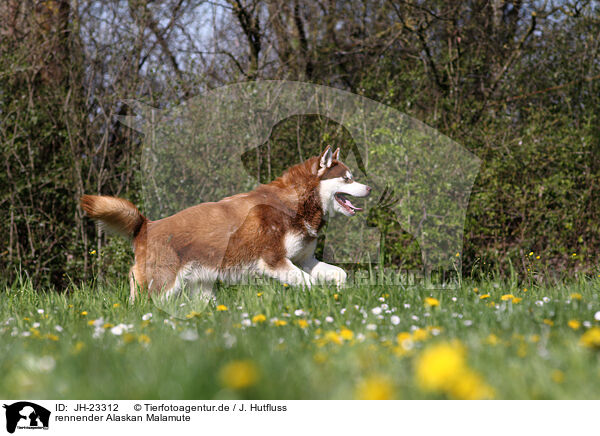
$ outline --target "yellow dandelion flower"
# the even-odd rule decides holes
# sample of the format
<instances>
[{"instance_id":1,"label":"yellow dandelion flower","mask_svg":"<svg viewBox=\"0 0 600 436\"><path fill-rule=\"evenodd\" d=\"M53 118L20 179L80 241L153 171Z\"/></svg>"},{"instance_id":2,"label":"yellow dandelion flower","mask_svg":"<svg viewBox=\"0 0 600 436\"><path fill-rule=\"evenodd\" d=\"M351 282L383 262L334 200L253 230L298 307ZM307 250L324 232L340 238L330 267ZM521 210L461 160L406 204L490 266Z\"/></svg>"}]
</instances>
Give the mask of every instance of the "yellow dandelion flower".
<instances>
[{"instance_id":1,"label":"yellow dandelion flower","mask_svg":"<svg viewBox=\"0 0 600 436\"><path fill-rule=\"evenodd\" d=\"M522 342L519 346L517 350L517 355L522 358L526 357L528 349L526 344Z\"/></svg>"},{"instance_id":2,"label":"yellow dandelion flower","mask_svg":"<svg viewBox=\"0 0 600 436\"><path fill-rule=\"evenodd\" d=\"M118 303L114 303L113 306L113 308L116 308L120 306L120 304Z\"/></svg>"},{"instance_id":3,"label":"yellow dandelion flower","mask_svg":"<svg viewBox=\"0 0 600 436\"><path fill-rule=\"evenodd\" d=\"M87 324L90 326L94 325L95 321L96 320L88 320Z\"/></svg>"},{"instance_id":4,"label":"yellow dandelion flower","mask_svg":"<svg viewBox=\"0 0 600 436\"><path fill-rule=\"evenodd\" d=\"M421 353L416 363L416 379L421 388L428 391L445 390L450 388L454 378L458 374L464 371L465 367L465 355L464 348L458 343L442 343L431 346Z\"/></svg>"},{"instance_id":5,"label":"yellow dandelion flower","mask_svg":"<svg viewBox=\"0 0 600 436\"><path fill-rule=\"evenodd\" d=\"M354 333L350 330L346 328L342 328L340 332L340 337L343 339L348 341L353 339L354 335Z\"/></svg>"},{"instance_id":6,"label":"yellow dandelion flower","mask_svg":"<svg viewBox=\"0 0 600 436\"><path fill-rule=\"evenodd\" d=\"M69 304L68 307L69 308L73 308L74 307L73 304Z\"/></svg>"},{"instance_id":7,"label":"yellow dandelion flower","mask_svg":"<svg viewBox=\"0 0 600 436\"><path fill-rule=\"evenodd\" d=\"M86 311L82 311L81 314L83 316L87 316L88 314L88 312Z\"/></svg>"},{"instance_id":8,"label":"yellow dandelion flower","mask_svg":"<svg viewBox=\"0 0 600 436\"><path fill-rule=\"evenodd\" d=\"M278 326L283 326L287 325L287 321L283 320L275 320L273 323L274 325L280 327Z\"/></svg>"},{"instance_id":9,"label":"yellow dandelion flower","mask_svg":"<svg viewBox=\"0 0 600 436\"><path fill-rule=\"evenodd\" d=\"M457 252L455 255L455 257L460 257L460 253Z\"/></svg>"},{"instance_id":10,"label":"yellow dandelion flower","mask_svg":"<svg viewBox=\"0 0 600 436\"><path fill-rule=\"evenodd\" d=\"M480 375L471 370L467 369L459 373L452 382L448 390L450 397L459 400L471 400L490 399L494 397L494 390L486 384Z\"/></svg>"},{"instance_id":11,"label":"yellow dandelion flower","mask_svg":"<svg viewBox=\"0 0 600 436\"><path fill-rule=\"evenodd\" d=\"M340 335L333 331L329 331L324 335L324 339L325 343L333 343L339 345L343 344L343 340Z\"/></svg>"},{"instance_id":12,"label":"yellow dandelion flower","mask_svg":"<svg viewBox=\"0 0 600 436\"><path fill-rule=\"evenodd\" d=\"M535 257L537 261L538 260L540 259L540 255L538 255Z\"/></svg>"},{"instance_id":13,"label":"yellow dandelion flower","mask_svg":"<svg viewBox=\"0 0 600 436\"><path fill-rule=\"evenodd\" d=\"M91 250L90 253L92 255L96 254L96 250Z\"/></svg>"},{"instance_id":14,"label":"yellow dandelion flower","mask_svg":"<svg viewBox=\"0 0 600 436\"><path fill-rule=\"evenodd\" d=\"M425 306L430 307L435 307L439 306L439 300L435 299L437 298L430 297L426 297L424 301Z\"/></svg>"},{"instance_id":15,"label":"yellow dandelion flower","mask_svg":"<svg viewBox=\"0 0 600 436\"><path fill-rule=\"evenodd\" d=\"M283 283L284 288L285 287L289 287L289 284L287 283Z\"/></svg>"},{"instance_id":16,"label":"yellow dandelion flower","mask_svg":"<svg viewBox=\"0 0 600 436\"><path fill-rule=\"evenodd\" d=\"M396 338L398 345L406 349L407 348L411 348L412 346L412 336L410 333L406 332L399 332Z\"/></svg>"},{"instance_id":17,"label":"yellow dandelion flower","mask_svg":"<svg viewBox=\"0 0 600 436\"><path fill-rule=\"evenodd\" d=\"M355 398L361 400L389 400L393 398L394 392L391 382L387 377L376 375L368 378L363 381L356 387Z\"/></svg>"},{"instance_id":18,"label":"yellow dandelion flower","mask_svg":"<svg viewBox=\"0 0 600 436\"><path fill-rule=\"evenodd\" d=\"M59 337L57 335L49 333L49 334L46 335L46 338L53 341L58 341L59 339Z\"/></svg>"},{"instance_id":19,"label":"yellow dandelion flower","mask_svg":"<svg viewBox=\"0 0 600 436\"><path fill-rule=\"evenodd\" d=\"M206 335L210 335L214 333L214 329L212 328L208 328L205 331L205 333Z\"/></svg>"},{"instance_id":20,"label":"yellow dandelion flower","mask_svg":"<svg viewBox=\"0 0 600 436\"><path fill-rule=\"evenodd\" d=\"M543 323L549 326L553 326L554 324L555 323L551 320L549 319L545 319L544 318Z\"/></svg>"},{"instance_id":21,"label":"yellow dandelion flower","mask_svg":"<svg viewBox=\"0 0 600 436\"><path fill-rule=\"evenodd\" d=\"M584 333L580 339L580 344L586 347L593 348L600 348L600 327L592 327Z\"/></svg>"},{"instance_id":22,"label":"yellow dandelion flower","mask_svg":"<svg viewBox=\"0 0 600 436\"><path fill-rule=\"evenodd\" d=\"M504 301L512 300L516 297L512 294L506 294L501 296L501 300Z\"/></svg>"},{"instance_id":23,"label":"yellow dandelion flower","mask_svg":"<svg viewBox=\"0 0 600 436\"><path fill-rule=\"evenodd\" d=\"M335 293L334 295L334 299L335 301L339 301L339 296L340 298L339 294Z\"/></svg>"},{"instance_id":24,"label":"yellow dandelion flower","mask_svg":"<svg viewBox=\"0 0 600 436\"><path fill-rule=\"evenodd\" d=\"M250 387L256 384L259 379L259 373L258 369L254 363L248 360L237 360L229 363L222 368L219 373L219 377L222 385L230 389L238 390Z\"/></svg>"},{"instance_id":25,"label":"yellow dandelion flower","mask_svg":"<svg viewBox=\"0 0 600 436\"><path fill-rule=\"evenodd\" d=\"M485 340L485 342L486 344L495 346L501 342L500 340L495 334L491 333L492 334L489 334Z\"/></svg>"},{"instance_id":26,"label":"yellow dandelion flower","mask_svg":"<svg viewBox=\"0 0 600 436\"><path fill-rule=\"evenodd\" d=\"M479 292L478 288L474 287L476 288L473 288L473 292L477 294L479 293Z\"/></svg>"},{"instance_id":27,"label":"yellow dandelion flower","mask_svg":"<svg viewBox=\"0 0 600 436\"><path fill-rule=\"evenodd\" d=\"M125 333L123 336L123 342L127 344L134 342L136 338L134 334L129 333Z\"/></svg>"},{"instance_id":28,"label":"yellow dandelion flower","mask_svg":"<svg viewBox=\"0 0 600 436\"><path fill-rule=\"evenodd\" d=\"M517 304L521 302L522 300L523 299L519 297L515 297L512 299L512 303L515 304Z\"/></svg>"},{"instance_id":29,"label":"yellow dandelion flower","mask_svg":"<svg viewBox=\"0 0 600 436\"><path fill-rule=\"evenodd\" d=\"M426 330L419 328L412 333L412 339L415 341L423 341L429 338L429 334Z\"/></svg>"},{"instance_id":30,"label":"yellow dandelion flower","mask_svg":"<svg viewBox=\"0 0 600 436\"><path fill-rule=\"evenodd\" d=\"M149 344L151 341L150 337L145 334L140 334L138 337L138 342L142 344Z\"/></svg>"},{"instance_id":31,"label":"yellow dandelion flower","mask_svg":"<svg viewBox=\"0 0 600 436\"><path fill-rule=\"evenodd\" d=\"M559 370L554 370L551 375L551 378L555 383L560 384L564 382L564 380L565 376L563 372Z\"/></svg>"},{"instance_id":32,"label":"yellow dandelion flower","mask_svg":"<svg viewBox=\"0 0 600 436\"><path fill-rule=\"evenodd\" d=\"M481 300L485 299L490 298L490 294L484 294L479 297Z\"/></svg>"},{"instance_id":33,"label":"yellow dandelion flower","mask_svg":"<svg viewBox=\"0 0 600 436\"><path fill-rule=\"evenodd\" d=\"M578 330L582 324L577 320L571 319L573 320L569 320L567 324L568 326L569 327L574 330Z\"/></svg>"},{"instance_id":34,"label":"yellow dandelion flower","mask_svg":"<svg viewBox=\"0 0 600 436\"><path fill-rule=\"evenodd\" d=\"M258 297L259 297L263 296L263 292L260 292L256 294L257 296Z\"/></svg>"},{"instance_id":35,"label":"yellow dandelion flower","mask_svg":"<svg viewBox=\"0 0 600 436\"><path fill-rule=\"evenodd\" d=\"M114 324L110 323L105 323L103 326L104 329L106 329L114 327Z\"/></svg>"},{"instance_id":36,"label":"yellow dandelion flower","mask_svg":"<svg viewBox=\"0 0 600 436\"><path fill-rule=\"evenodd\" d=\"M78 341L73 347L72 352L75 354L79 353L84 347L85 346L84 342L80 341Z\"/></svg>"},{"instance_id":37,"label":"yellow dandelion flower","mask_svg":"<svg viewBox=\"0 0 600 436\"><path fill-rule=\"evenodd\" d=\"M541 337L537 334L532 334L534 335L529 336L529 340L533 343L535 343L539 342L540 338Z\"/></svg>"},{"instance_id":38,"label":"yellow dandelion flower","mask_svg":"<svg viewBox=\"0 0 600 436\"><path fill-rule=\"evenodd\" d=\"M529 256L533 256L534 252L532 250L529 254Z\"/></svg>"},{"instance_id":39,"label":"yellow dandelion flower","mask_svg":"<svg viewBox=\"0 0 600 436\"><path fill-rule=\"evenodd\" d=\"M217 311L219 312L228 311L228 310L227 306L223 305L218 305L216 308Z\"/></svg>"},{"instance_id":40,"label":"yellow dandelion flower","mask_svg":"<svg viewBox=\"0 0 600 436\"><path fill-rule=\"evenodd\" d=\"M191 319L197 317L201 317L202 313L198 312L192 310L191 312L186 315L187 320L188 319Z\"/></svg>"},{"instance_id":41,"label":"yellow dandelion flower","mask_svg":"<svg viewBox=\"0 0 600 436\"><path fill-rule=\"evenodd\" d=\"M252 318L252 322L255 323L262 323L266 321L266 316L262 314L257 314Z\"/></svg>"},{"instance_id":42,"label":"yellow dandelion flower","mask_svg":"<svg viewBox=\"0 0 600 436\"><path fill-rule=\"evenodd\" d=\"M582 300L582 295L579 293L572 293L570 296L571 299L576 300Z\"/></svg>"},{"instance_id":43,"label":"yellow dandelion flower","mask_svg":"<svg viewBox=\"0 0 600 436\"><path fill-rule=\"evenodd\" d=\"M297 324L300 328L304 329L308 327L308 323L307 321L303 319L299 319L298 321L297 319Z\"/></svg>"},{"instance_id":44,"label":"yellow dandelion flower","mask_svg":"<svg viewBox=\"0 0 600 436\"><path fill-rule=\"evenodd\" d=\"M527 293L525 292L528 292L528 290L529 289L525 288L524 287L523 292Z\"/></svg>"},{"instance_id":45,"label":"yellow dandelion flower","mask_svg":"<svg viewBox=\"0 0 600 436\"><path fill-rule=\"evenodd\" d=\"M576 257L578 255L576 253L572 253L572 257Z\"/></svg>"}]
</instances>

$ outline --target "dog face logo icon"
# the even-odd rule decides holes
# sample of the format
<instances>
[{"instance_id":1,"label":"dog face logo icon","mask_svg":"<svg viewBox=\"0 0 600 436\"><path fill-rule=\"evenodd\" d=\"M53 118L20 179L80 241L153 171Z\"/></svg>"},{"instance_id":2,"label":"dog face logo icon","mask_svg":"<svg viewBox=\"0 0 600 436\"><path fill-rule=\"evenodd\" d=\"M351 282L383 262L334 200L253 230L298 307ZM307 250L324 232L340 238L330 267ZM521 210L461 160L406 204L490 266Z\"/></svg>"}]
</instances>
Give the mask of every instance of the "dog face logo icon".
<instances>
[{"instance_id":1,"label":"dog face logo icon","mask_svg":"<svg viewBox=\"0 0 600 436\"><path fill-rule=\"evenodd\" d=\"M2 405L6 410L6 428L9 433L14 433L16 429L48 429L50 416L51 412L45 408L34 403L22 401L23 402L17 402L10 405Z\"/></svg>"}]
</instances>

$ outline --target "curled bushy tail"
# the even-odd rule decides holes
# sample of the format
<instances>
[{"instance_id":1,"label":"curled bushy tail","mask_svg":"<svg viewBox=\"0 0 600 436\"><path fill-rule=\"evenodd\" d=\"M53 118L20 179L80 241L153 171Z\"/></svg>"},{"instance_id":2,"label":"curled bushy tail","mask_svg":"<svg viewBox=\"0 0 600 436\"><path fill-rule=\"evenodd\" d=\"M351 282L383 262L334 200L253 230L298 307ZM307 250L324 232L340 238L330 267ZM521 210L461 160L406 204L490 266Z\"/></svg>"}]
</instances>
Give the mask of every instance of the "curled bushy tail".
<instances>
[{"instance_id":1,"label":"curled bushy tail","mask_svg":"<svg viewBox=\"0 0 600 436\"><path fill-rule=\"evenodd\" d=\"M136 206L127 200L115 197L107 196L103 196L83 195L80 200L80 204L82 208L90 218L101 221L108 228L120 234L129 238L133 238L137 235L146 219L139 211Z\"/></svg>"}]
</instances>

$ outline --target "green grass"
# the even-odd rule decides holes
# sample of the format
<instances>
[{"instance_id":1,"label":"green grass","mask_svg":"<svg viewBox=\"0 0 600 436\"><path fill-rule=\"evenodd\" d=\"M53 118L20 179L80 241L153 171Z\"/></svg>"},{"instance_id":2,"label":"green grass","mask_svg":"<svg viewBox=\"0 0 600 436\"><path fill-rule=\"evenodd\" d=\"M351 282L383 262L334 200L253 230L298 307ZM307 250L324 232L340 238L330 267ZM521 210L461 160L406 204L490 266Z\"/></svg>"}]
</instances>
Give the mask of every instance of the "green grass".
<instances>
[{"instance_id":1,"label":"green grass","mask_svg":"<svg viewBox=\"0 0 600 436\"><path fill-rule=\"evenodd\" d=\"M37 292L26 282L0 290L0 395L4 398L136 398L205 399L228 398L271 399L344 399L371 395L404 399L453 397L450 389L425 390L415 376L423 352L441 343L460 341L470 373L478 375L479 384L491 387L497 399L543 399L600 398L600 350L580 345L581 335L600 323L593 318L600 309L600 281L591 279L532 289L491 282L468 283L456 290L436 291L369 286L341 290L319 286L308 292L276 284L220 288L217 299L228 310L219 312L214 305L188 319L172 318L148 301L128 304L126 284L115 286L75 287L65 294ZM398 346L397 335L417 327L429 332L423 340L405 341ZM130 331L115 336L110 325L97 327L88 323L101 318L105 324L132 324ZM267 321L248 325L244 313L250 318L263 313ZM423 299L432 296L439 300L439 307L426 307ZM523 299L515 304L500 299L506 293ZM385 305L393 312L377 315L372 309ZM230 362L244 362L228 374L224 370ZM583 323L576 331L567 325L570 319ZM287 321L286 325L274 326L273 318ZM442 360L431 371L446 367ZM396 326L391 321L392 314L400 318ZM148 321L141 319L146 313L153 313ZM575 293L581 294L581 300L570 297Z\"/></svg>"}]
</instances>

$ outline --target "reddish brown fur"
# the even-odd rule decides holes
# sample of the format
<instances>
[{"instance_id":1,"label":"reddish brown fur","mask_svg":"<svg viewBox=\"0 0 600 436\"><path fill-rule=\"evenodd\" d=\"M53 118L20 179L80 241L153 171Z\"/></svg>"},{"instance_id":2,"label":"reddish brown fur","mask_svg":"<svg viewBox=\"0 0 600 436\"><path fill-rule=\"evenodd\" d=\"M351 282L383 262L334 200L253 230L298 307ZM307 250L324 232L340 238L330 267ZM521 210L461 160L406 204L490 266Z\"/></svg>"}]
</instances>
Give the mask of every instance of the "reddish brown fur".
<instances>
[{"instance_id":1,"label":"reddish brown fur","mask_svg":"<svg viewBox=\"0 0 600 436\"><path fill-rule=\"evenodd\" d=\"M132 299L137 285L151 292L158 292L172 287L181 268L191 262L217 270L240 267L261 259L270 267L276 268L285 261L284 239L286 232L293 231L303 235L309 241L314 239L314 235L309 234L306 224L317 230L323 226L323 214L318 191L319 182L323 179L342 176L348 168L337 160L319 177L319 157L312 157L303 163L292 167L277 179L250 192L227 197L218 202L203 203L186 209L174 215L155 221L149 221L141 215L135 206L128 201L112 197L84 195L81 200L81 206L91 218L101 220L111 227L134 239L135 263L130 272Z\"/></svg>"}]
</instances>

